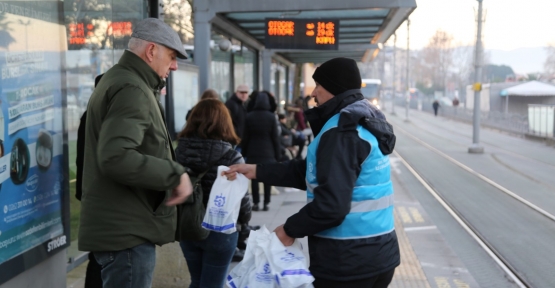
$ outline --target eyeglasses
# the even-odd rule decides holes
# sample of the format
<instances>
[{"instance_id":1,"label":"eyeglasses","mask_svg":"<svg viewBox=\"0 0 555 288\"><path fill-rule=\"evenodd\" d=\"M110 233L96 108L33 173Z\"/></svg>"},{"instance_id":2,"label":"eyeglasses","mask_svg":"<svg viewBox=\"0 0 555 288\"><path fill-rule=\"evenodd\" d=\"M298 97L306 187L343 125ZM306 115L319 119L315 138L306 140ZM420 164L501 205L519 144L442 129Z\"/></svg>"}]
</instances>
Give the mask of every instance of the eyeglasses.
<instances>
[{"instance_id":1,"label":"eyeglasses","mask_svg":"<svg viewBox=\"0 0 555 288\"><path fill-rule=\"evenodd\" d=\"M238 91L238 93L244 94L248 94L248 91Z\"/></svg>"}]
</instances>

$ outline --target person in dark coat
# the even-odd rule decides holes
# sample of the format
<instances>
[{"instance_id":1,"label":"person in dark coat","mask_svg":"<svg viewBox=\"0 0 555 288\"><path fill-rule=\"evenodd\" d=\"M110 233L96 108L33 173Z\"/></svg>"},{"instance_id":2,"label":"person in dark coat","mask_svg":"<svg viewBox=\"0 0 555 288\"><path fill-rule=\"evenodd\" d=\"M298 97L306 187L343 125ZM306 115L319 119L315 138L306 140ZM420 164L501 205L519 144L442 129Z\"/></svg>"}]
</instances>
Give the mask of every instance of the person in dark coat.
<instances>
[{"instance_id":1,"label":"person in dark coat","mask_svg":"<svg viewBox=\"0 0 555 288\"><path fill-rule=\"evenodd\" d=\"M308 147L306 160L292 160L279 163L266 163L254 165L242 164L231 166L229 171L224 172L231 181L238 172L251 179L258 179L266 184L307 189L307 204L273 231L285 246L293 245L295 238L308 237L310 256L310 271L315 278L314 288L341 287L352 288L387 287L393 278L395 268L400 264L400 253L394 223L393 188L391 178L389 155L393 152L396 138L392 127L386 120L382 112L365 100L361 92L361 77L356 61L346 58L335 58L324 63L312 74L317 86L312 93L318 106L305 112L315 137Z\"/></svg>"},{"instance_id":2,"label":"person in dark coat","mask_svg":"<svg viewBox=\"0 0 555 288\"><path fill-rule=\"evenodd\" d=\"M233 126L238 137L242 139L243 137L247 111L244 105L249 96L249 89L247 85L238 85L235 93L225 102L225 106L228 108L233 124ZM240 149L238 151L242 152Z\"/></svg>"},{"instance_id":3,"label":"person in dark coat","mask_svg":"<svg viewBox=\"0 0 555 288\"><path fill-rule=\"evenodd\" d=\"M203 195L203 205L207 205L212 187L217 176L217 167L221 165L227 166L244 163L242 155L232 147L241 141L234 132L230 115L223 103L215 99L207 99L199 102L192 112L184 130L179 133L178 147L175 149L177 162L191 169L191 174L195 176L209 169L201 180ZM211 231L206 239L198 241L181 241L180 245L185 256L191 277L191 287L223 287L231 260L236 250L239 231L229 234L220 233ZM246 225L251 217L251 204L248 192L244 190L238 220L238 229Z\"/></svg>"},{"instance_id":4,"label":"person in dark coat","mask_svg":"<svg viewBox=\"0 0 555 288\"><path fill-rule=\"evenodd\" d=\"M253 164L268 163L273 163L277 162L281 155L278 130L278 123L275 115L272 111L273 107L270 100L272 96L267 92L263 92L256 91L251 94L248 106L249 110L247 116L243 140L242 144L243 154L246 158L247 163ZM254 180L251 182L253 202L253 210L258 212L259 208L258 204L260 201L258 180ZM264 210L268 212L271 194L271 185L264 184Z\"/></svg>"},{"instance_id":5,"label":"person in dark coat","mask_svg":"<svg viewBox=\"0 0 555 288\"><path fill-rule=\"evenodd\" d=\"M434 115L437 116L438 112L438 107L439 109L440 105L438 101L439 100L434 100L433 104L432 104L434 112Z\"/></svg>"}]
</instances>

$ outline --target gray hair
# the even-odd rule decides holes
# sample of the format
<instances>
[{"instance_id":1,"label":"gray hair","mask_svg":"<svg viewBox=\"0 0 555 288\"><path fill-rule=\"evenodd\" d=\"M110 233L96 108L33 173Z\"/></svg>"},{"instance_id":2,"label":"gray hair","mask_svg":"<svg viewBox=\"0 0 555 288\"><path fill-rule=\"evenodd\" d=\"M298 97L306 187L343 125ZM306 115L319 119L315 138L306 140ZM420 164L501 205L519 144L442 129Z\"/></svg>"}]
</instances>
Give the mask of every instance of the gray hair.
<instances>
[{"instance_id":1,"label":"gray hair","mask_svg":"<svg viewBox=\"0 0 555 288\"><path fill-rule=\"evenodd\" d=\"M133 52L136 52L140 50L146 46L150 42L139 38L131 37L128 43L128 49Z\"/></svg>"}]
</instances>

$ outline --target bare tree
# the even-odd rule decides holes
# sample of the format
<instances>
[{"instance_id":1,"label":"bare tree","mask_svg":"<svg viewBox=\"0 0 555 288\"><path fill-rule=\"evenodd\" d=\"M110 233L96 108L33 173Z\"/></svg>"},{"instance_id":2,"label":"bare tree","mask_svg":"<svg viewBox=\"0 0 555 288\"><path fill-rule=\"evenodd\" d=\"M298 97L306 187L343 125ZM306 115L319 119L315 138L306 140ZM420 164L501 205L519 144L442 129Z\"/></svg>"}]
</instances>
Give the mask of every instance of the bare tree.
<instances>
[{"instance_id":1,"label":"bare tree","mask_svg":"<svg viewBox=\"0 0 555 288\"><path fill-rule=\"evenodd\" d=\"M453 55L454 51L453 46L453 36L442 30L437 30L435 34L430 39L427 45L420 51L415 64L416 73L414 74L415 80L425 86L437 91L446 91L448 78L453 66Z\"/></svg>"},{"instance_id":2,"label":"bare tree","mask_svg":"<svg viewBox=\"0 0 555 288\"><path fill-rule=\"evenodd\" d=\"M551 43L544 49L546 49L547 57L544 63L544 71L546 75L547 73L548 79L552 79L555 75L555 44Z\"/></svg>"},{"instance_id":3,"label":"bare tree","mask_svg":"<svg viewBox=\"0 0 555 288\"><path fill-rule=\"evenodd\" d=\"M193 0L164 0L164 21L169 25L175 30L177 31L183 43L191 44L194 36L192 4Z\"/></svg>"},{"instance_id":4,"label":"bare tree","mask_svg":"<svg viewBox=\"0 0 555 288\"><path fill-rule=\"evenodd\" d=\"M472 82L471 76L474 69L473 60L474 62L474 47L465 45L458 43L453 51L453 65L452 69L453 73L453 79L458 89L464 91L466 86Z\"/></svg>"}]
</instances>

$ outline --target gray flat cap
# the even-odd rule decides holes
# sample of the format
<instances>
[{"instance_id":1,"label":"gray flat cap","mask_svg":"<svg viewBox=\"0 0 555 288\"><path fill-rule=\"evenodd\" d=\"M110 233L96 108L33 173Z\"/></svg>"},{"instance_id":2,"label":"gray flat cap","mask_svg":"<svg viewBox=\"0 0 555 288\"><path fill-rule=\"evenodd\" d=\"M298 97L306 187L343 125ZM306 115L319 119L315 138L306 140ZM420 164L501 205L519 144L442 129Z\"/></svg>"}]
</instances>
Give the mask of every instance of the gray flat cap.
<instances>
[{"instance_id":1,"label":"gray flat cap","mask_svg":"<svg viewBox=\"0 0 555 288\"><path fill-rule=\"evenodd\" d=\"M173 29L161 20L157 18L147 18L142 20L141 20L135 24L131 37L139 38L146 41L158 43L176 51L177 53L177 57L183 59L187 59L188 56L178 35Z\"/></svg>"}]
</instances>

